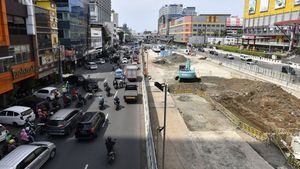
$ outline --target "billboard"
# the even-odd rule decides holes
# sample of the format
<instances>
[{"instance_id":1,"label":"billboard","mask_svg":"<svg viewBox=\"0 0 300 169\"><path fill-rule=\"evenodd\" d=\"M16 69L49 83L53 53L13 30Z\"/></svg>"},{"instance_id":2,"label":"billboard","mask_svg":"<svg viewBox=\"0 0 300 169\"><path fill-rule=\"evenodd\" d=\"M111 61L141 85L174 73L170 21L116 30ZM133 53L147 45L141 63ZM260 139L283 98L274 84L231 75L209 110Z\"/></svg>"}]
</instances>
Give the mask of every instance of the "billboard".
<instances>
[{"instance_id":1,"label":"billboard","mask_svg":"<svg viewBox=\"0 0 300 169\"><path fill-rule=\"evenodd\" d=\"M299 5L300 4L300 0L295 0L294 3L294 5Z\"/></svg>"},{"instance_id":2,"label":"billboard","mask_svg":"<svg viewBox=\"0 0 300 169\"><path fill-rule=\"evenodd\" d=\"M91 47L94 48L101 48L102 46L102 32L101 28L91 28Z\"/></svg>"},{"instance_id":3,"label":"billboard","mask_svg":"<svg viewBox=\"0 0 300 169\"><path fill-rule=\"evenodd\" d=\"M264 12L268 11L269 4L269 0L261 0L260 8L260 12Z\"/></svg>"},{"instance_id":4,"label":"billboard","mask_svg":"<svg viewBox=\"0 0 300 169\"><path fill-rule=\"evenodd\" d=\"M275 9L284 8L286 3L286 0L275 0Z\"/></svg>"},{"instance_id":5,"label":"billboard","mask_svg":"<svg viewBox=\"0 0 300 169\"><path fill-rule=\"evenodd\" d=\"M248 13L250 14L254 14L256 10L256 0L249 0L249 6Z\"/></svg>"}]
</instances>

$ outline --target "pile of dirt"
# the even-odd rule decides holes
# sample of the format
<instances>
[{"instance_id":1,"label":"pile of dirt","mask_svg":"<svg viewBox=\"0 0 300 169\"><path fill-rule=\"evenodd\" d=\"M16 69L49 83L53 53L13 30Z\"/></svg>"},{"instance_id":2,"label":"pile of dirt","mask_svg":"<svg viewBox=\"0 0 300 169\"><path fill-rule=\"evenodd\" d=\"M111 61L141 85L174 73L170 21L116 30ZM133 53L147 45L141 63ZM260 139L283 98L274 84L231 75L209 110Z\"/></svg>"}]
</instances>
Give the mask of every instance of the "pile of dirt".
<instances>
[{"instance_id":1,"label":"pile of dirt","mask_svg":"<svg viewBox=\"0 0 300 169\"><path fill-rule=\"evenodd\" d=\"M214 99L220 103L229 110L247 122L264 131L268 132L277 129L281 128L285 129L290 128L300 128L300 100L285 91L280 87L273 84L257 81L253 81L245 79L225 79L213 77L202 77L202 80L206 83L215 85L207 85L207 93L211 95Z\"/></svg>"},{"instance_id":2,"label":"pile of dirt","mask_svg":"<svg viewBox=\"0 0 300 169\"><path fill-rule=\"evenodd\" d=\"M187 59L182 55L174 53L172 55L167 57L168 60L172 63L179 63L186 62Z\"/></svg>"}]
</instances>

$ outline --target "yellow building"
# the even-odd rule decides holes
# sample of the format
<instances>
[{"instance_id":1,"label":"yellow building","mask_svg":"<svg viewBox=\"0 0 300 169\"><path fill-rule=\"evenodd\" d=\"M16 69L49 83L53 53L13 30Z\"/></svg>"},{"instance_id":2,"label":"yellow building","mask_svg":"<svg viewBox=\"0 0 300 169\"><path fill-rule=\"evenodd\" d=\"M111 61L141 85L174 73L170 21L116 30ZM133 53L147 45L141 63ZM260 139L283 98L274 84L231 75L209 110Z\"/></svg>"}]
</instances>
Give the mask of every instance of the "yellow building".
<instances>
[{"instance_id":1,"label":"yellow building","mask_svg":"<svg viewBox=\"0 0 300 169\"><path fill-rule=\"evenodd\" d=\"M295 46L295 43L291 43L299 40L294 35L299 33L298 26L300 22L300 0L245 0L244 13L244 35L245 33L243 44L245 45L271 49L286 50L291 49L291 46Z\"/></svg>"}]
</instances>

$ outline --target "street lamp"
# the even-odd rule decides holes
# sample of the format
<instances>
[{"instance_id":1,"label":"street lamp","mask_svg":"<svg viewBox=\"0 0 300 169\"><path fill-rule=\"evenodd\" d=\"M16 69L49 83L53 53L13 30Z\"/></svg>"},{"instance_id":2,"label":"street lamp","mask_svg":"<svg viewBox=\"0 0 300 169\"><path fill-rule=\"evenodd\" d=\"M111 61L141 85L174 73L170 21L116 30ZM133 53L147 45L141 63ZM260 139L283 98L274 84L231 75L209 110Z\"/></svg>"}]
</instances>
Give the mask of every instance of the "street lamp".
<instances>
[{"instance_id":1,"label":"street lamp","mask_svg":"<svg viewBox=\"0 0 300 169\"><path fill-rule=\"evenodd\" d=\"M163 129L163 152L162 157L163 155L162 160L162 169L164 169L165 153L165 144L166 128L166 115L167 101L167 97L168 85L164 83L155 82L154 84L159 90L160 88L160 90L165 92L164 97L164 122L163 126L158 128L158 130L160 133Z\"/></svg>"}]
</instances>

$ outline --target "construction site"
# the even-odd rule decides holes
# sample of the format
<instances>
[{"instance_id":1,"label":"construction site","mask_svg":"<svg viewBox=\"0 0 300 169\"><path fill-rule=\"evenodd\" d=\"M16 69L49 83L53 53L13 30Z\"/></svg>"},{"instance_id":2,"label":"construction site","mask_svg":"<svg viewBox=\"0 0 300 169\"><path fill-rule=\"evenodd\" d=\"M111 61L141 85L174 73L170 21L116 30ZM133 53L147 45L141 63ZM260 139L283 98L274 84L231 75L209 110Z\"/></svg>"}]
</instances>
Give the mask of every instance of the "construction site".
<instances>
[{"instance_id":1,"label":"construction site","mask_svg":"<svg viewBox=\"0 0 300 169\"><path fill-rule=\"evenodd\" d=\"M257 78L212 62L204 56L189 56L178 54L174 54L168 57L158 57L158 54L148 50L147 54L147 62L148 74L151 78L148 85L148 89L152 129L154 137L158 159L160 159L161 153L161 133L155 132L157 127L163 125L163 93L156 89L153 83L157 81L168 84L169 88L169 93L167 99L167 109L166 168L193 168L197 169L208 168L247 168L251 169L255 168L259 169L264 168L299 168L299 156L298 129L300 126L300 101L297 94L292 93L291 91L272 83L263 81ZM180 68L184 64L200 78L201 82L181 83L176 79L181 70Z\"/></svg>"}]
</instances>

